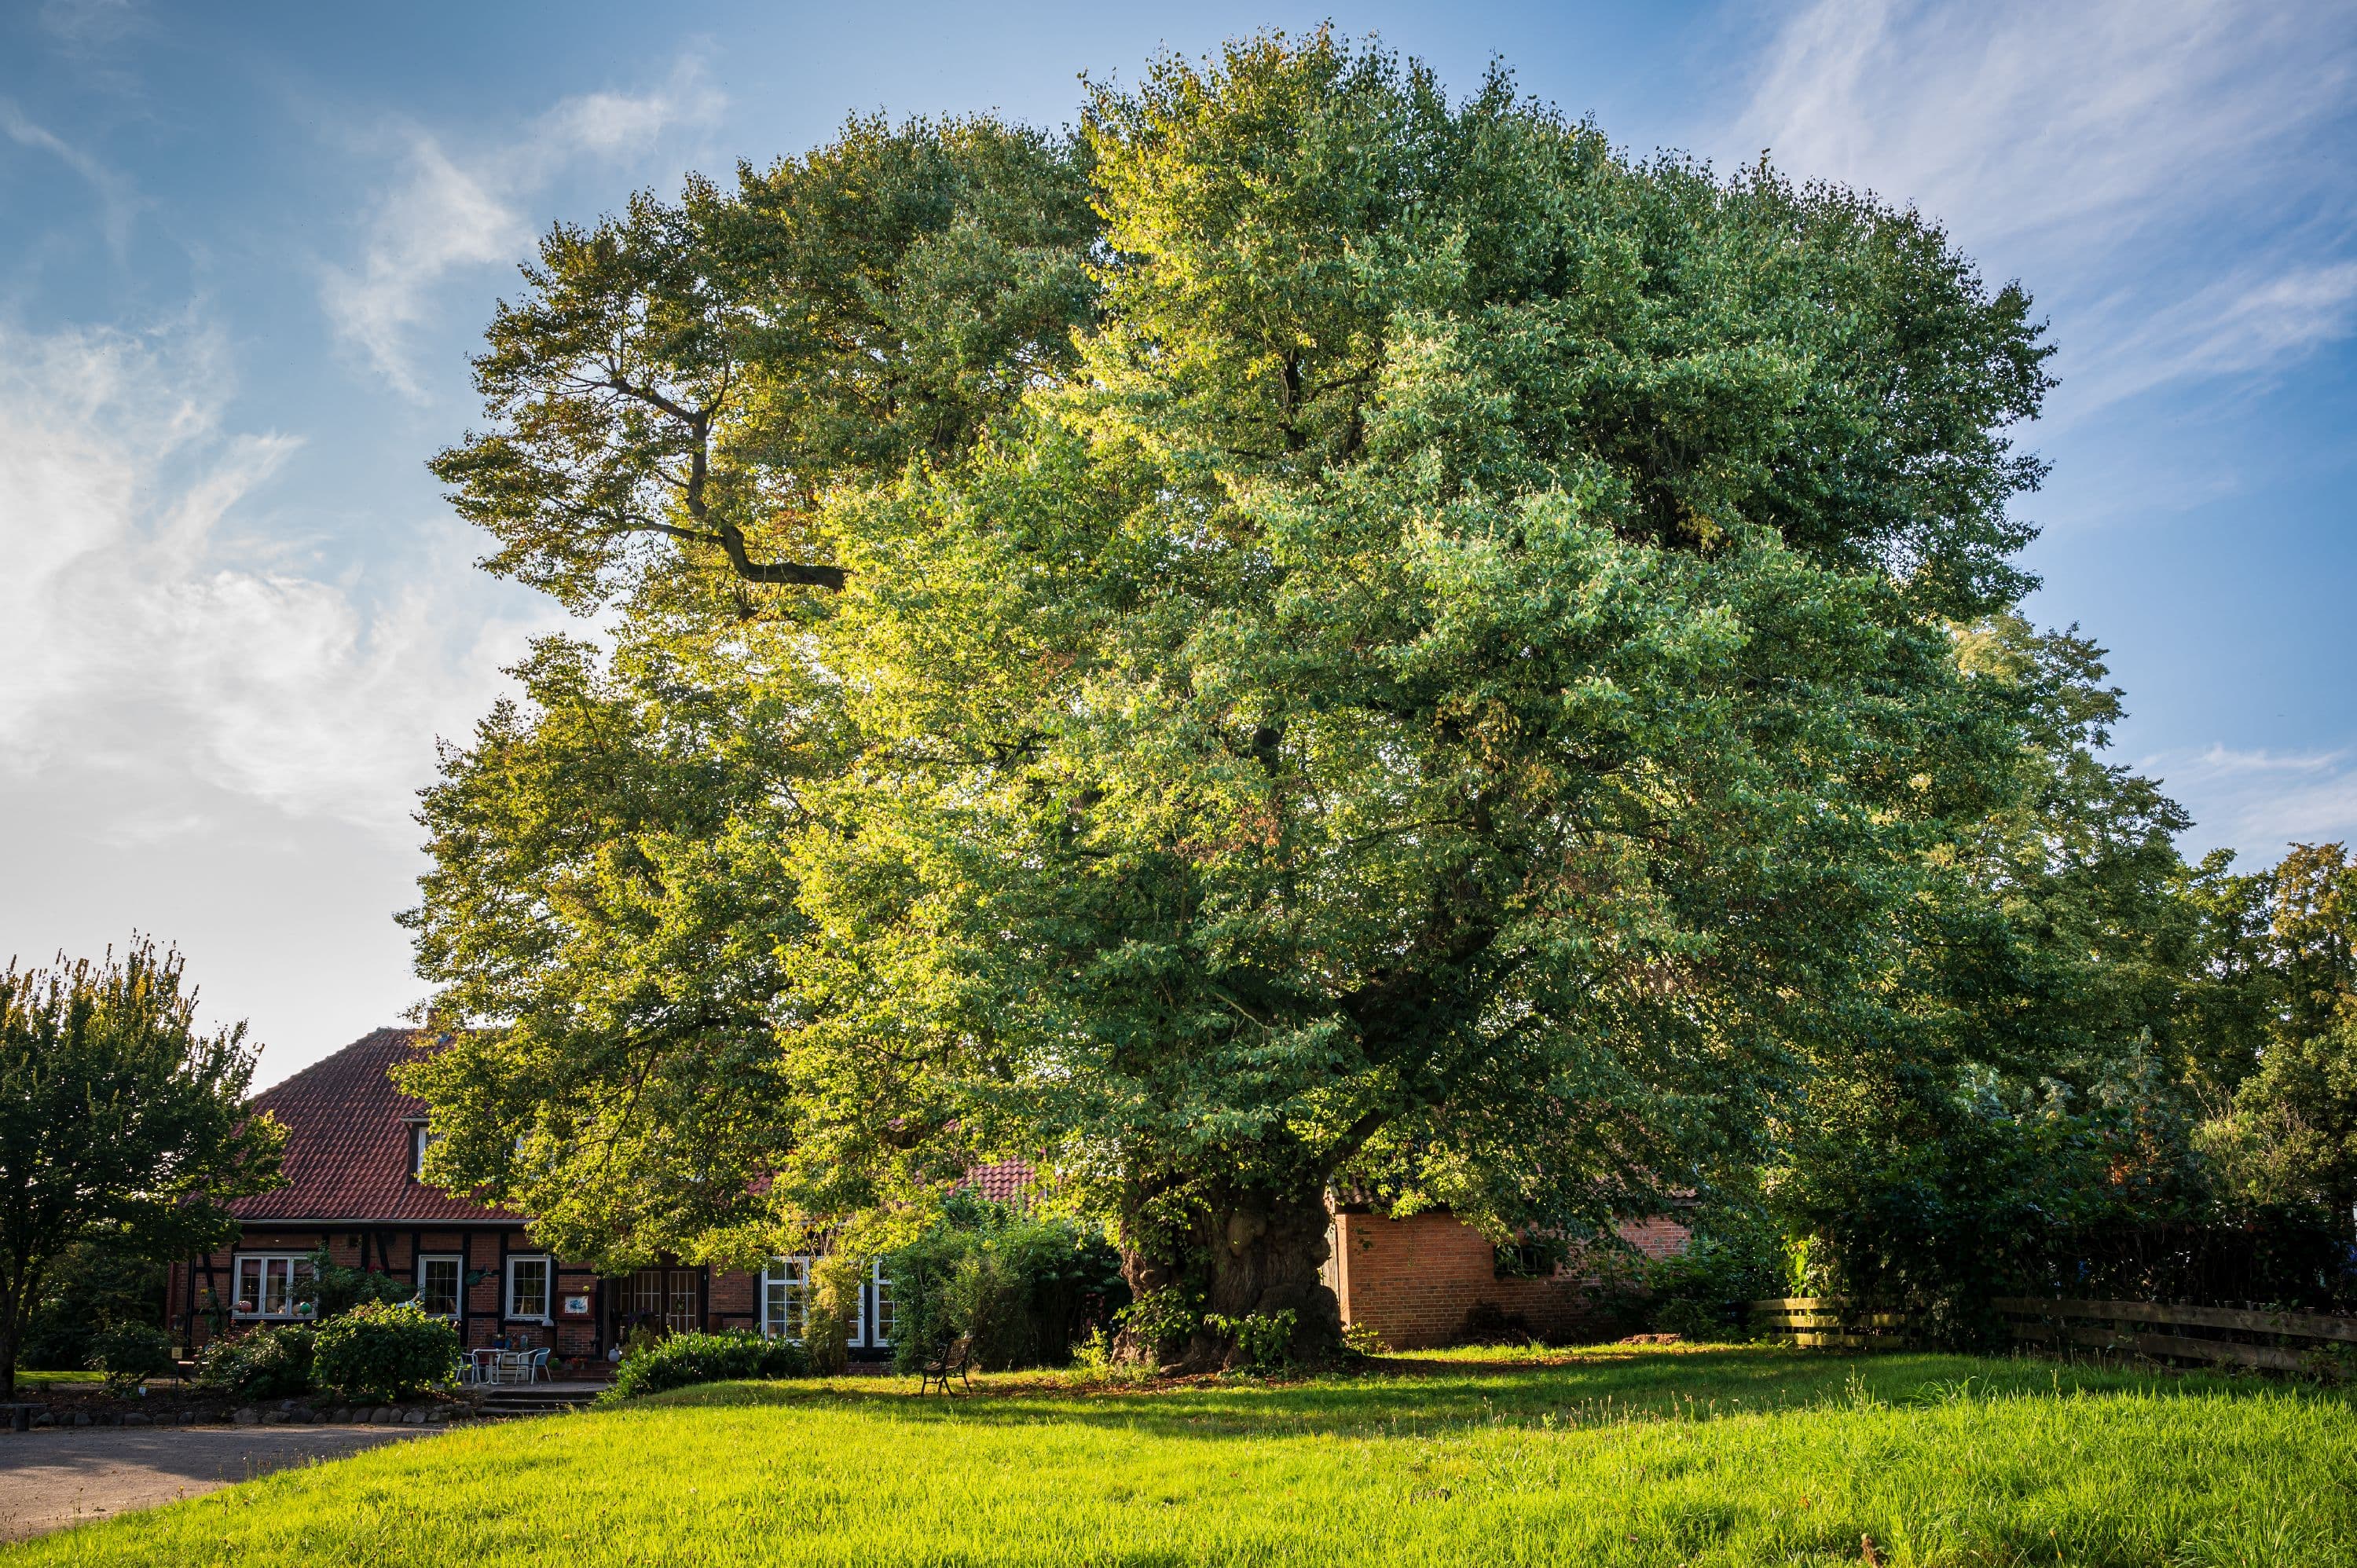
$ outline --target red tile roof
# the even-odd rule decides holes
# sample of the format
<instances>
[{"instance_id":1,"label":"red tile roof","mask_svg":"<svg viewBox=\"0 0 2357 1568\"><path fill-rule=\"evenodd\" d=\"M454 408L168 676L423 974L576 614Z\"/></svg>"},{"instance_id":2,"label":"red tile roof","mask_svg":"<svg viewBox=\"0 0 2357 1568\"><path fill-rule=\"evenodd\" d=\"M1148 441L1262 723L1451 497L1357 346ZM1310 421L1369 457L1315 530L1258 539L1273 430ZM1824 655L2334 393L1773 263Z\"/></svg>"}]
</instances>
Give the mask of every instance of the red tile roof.
<instances>
[{"instance_id":1,"label":"red tile roof","mask_svg":"<svg viewBox=\"0 0 2357 1568\"><path fill-rule=\"evenodd\" d=\"M513 1214L450 1197L413 1178L411 1128L426 1114L424 1103L397 1091L387 1076L392 1067L433 1046L436 1036L418 1030L379 1029L256 1096L253 1108L271 1112L289 1129L284 1165L288 1186L231 1204L232 1212L246 1222L522 1223Z\"/></svg>"},{"instance_id":2,"label":"red tile roof","mask_svg":"<svg viewBox=\"0 0 2357 1568\"><path fill-rule=\"evenodd\" d=\"M1008 1159L973 1167L967 1174L967 1180L983 1197L998 1203L1023 1203L1037 1182L1037 1170L1029 1161Z\"/></svg>"}]
</instances>

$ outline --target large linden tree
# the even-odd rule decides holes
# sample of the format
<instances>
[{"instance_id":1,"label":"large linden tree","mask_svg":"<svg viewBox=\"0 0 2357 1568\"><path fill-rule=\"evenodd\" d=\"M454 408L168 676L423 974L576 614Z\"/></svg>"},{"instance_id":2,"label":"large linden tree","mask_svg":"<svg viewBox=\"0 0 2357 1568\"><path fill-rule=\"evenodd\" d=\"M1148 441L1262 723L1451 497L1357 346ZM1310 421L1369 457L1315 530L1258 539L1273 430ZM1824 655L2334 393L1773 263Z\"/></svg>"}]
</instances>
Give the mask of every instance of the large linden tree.
<instances>
[{"instance_id":1,"label":"large linden tree","mask_svg":"<svg viewBox=\"0 0 2357 1568\"><path fill-rule=\"evenodd\" d=\"M597 638L545 641L424 803L435 864L411 922L456 1045L407 1075L444 1128L435 1170L532 1209L554 1243L609 1260L882 1244L985 1158L1025 1156L1118 1230L1140 1313L1135 1348L1177 1365L1221 1364L1237 1318L1291 1311L1304 1358L1336 1342L1337 1304L1319 1282L1329 1191L1575 1240L1738 1162L1814 1075L1921 1028L1899 984L1964 825L2000 809L2022 737L2005 694L1964 672L1956 633L2018 599L2026 529L2006 509L2040 473L2007 439L2049 385L2027 297L1987 286L1929 221L1850 192L1628 156L1494 77L1457 103L1421 69L1320 36L1252 38L1201 64L1163 58L1135 89L1097 86L1069 139L986 121L852 124L834 145L548 238L477 363L488 424L435 462L458 506L497 541L488 564L600 618Z\"/></svg>"}]
</instances>

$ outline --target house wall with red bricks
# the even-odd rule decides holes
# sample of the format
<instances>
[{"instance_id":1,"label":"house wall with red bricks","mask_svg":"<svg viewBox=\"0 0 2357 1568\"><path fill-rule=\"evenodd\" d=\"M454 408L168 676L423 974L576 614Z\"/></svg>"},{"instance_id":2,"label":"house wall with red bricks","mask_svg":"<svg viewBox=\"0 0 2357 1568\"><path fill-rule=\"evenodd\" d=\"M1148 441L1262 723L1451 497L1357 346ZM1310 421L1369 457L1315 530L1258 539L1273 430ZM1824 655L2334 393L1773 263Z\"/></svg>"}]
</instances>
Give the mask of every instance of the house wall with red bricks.
<instances>
[{"instance_id":1,"label":"house wall with red bricks","mask_svg":"<svg viewBox=\"0 0 2357 1568\"><path fill-rule=\"evenodd\" d=\"M507 1261L513 1256L543 1256L518 1226L456 1229L249 1226L233 1244L170 1268L169 1324L176 1342L199 1349L214 1337L215 1326L232 1335L266 1323L301 1321L296 1317L258 1318L236 1314L237 1257L242 1253L310 1254L323 1248L337 1265L377 1271L406 1283L417 1282L420 1256L457 1256L460 1261L463 1303L456 1326L463 1347L485 1347L500 1340L512 1348L549 1348L561 1359L595 1365L627 1329L617 1322L619 1282L601 1279L594 1268L553 1258L549 1319L506 1317ZM759 1276L742 1271L698 1270L703 1285L702 1327L714 1330L759 1328ZM587 1304L583 1312L566 1311L575 1300Z\"/></svg>"},{"instance_id":2,"label":"house wall with red bricks","mask_svg":"<svg viewBox=\"0 0 2357 1568\"><path fill-rule=\"evenodd\" d=\"M1543 1339L1561 1342L1596 1337L1616 1326L1599 1272L1575 1258L1546 1278L1500 1277L1496 1247L1480 1232L1444 1212L1425 1212L1399 1219L1347 1211L1335 1215L1329 1274L1347 1324L1369 1326L1394 1349L1424 1348L1461 1342L1485 1329L1518 1328ZM1658 1218L1624 1226L1621 1234L1648 1257L1666 1257L1684 1250L1688 1230L1671 1218Z\"/></svg>"}]
</instances>

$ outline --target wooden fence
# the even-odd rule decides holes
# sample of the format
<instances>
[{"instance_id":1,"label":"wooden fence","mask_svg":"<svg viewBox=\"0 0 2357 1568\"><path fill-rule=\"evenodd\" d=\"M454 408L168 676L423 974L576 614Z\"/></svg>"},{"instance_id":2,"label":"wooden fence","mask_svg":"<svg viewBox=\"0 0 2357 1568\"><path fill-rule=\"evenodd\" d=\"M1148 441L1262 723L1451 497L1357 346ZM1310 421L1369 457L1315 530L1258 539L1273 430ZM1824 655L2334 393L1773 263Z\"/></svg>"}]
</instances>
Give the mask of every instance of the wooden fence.
<instances>
[{"instance_id":1,"label":"wooden fence","mask_svg":"<svg viewBox=\"0 0 2357 1568\"><path fill-rule=\"evenodd\" d=\"M2357 1359L2357 1317L2140 1302L2001 1297L1991 1304L2007 1318L2013 1337L2023 1346L2054 1350L2081 1349L2294 1371L2315 1369L2323 1358ZM1800 1347L1857 1349L1903 1349L1915 1344L1905 1311L1863 1307L1837 1296L1757 1301L1749 1304L1753 1325Z\"/></svg>"},{"instance_id":2,"label":"wooden fence","mask_svg":"<svg viewBox=\"0 0 2357 1568\"><path fill-rule=\"evenodd\" d=\"M2284 1370L2311 1369L2337 1346L2357 1347L2357 1318L2317 1315L2136 1302L2001 1298L1992 1304L2009 1319L2014 1338L2028 1345L2057 1349L2074 1348Z\"/></svg>"},{"instance_id":3,"label":"wooden fence","mask_svg":"<svg viewBox=\"0 0 2357 1568\"><path fill-rule=\"evenodd\" d=\"M1801 1347L1857 1349L1909 1348L1913 1342L1908 1333L1908 1316L1904 1311L1862 1307L1839 1297L1808 1297L1756 1301L1749 1304L1753 1325Z\"/></svg>"}]
</instances>

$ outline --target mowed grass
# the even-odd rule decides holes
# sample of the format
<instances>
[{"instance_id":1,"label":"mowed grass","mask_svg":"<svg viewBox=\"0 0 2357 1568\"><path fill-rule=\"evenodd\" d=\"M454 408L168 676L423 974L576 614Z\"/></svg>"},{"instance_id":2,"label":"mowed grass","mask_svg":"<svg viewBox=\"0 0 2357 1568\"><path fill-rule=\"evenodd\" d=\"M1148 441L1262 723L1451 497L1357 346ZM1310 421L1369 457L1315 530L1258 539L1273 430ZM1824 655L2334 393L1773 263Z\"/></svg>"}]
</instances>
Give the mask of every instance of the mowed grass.
<instances>
[{"instance_id":1,"label":"mowed grass","mask_svg":"<svg viewBox=\"0 0 2357 1568\"><path fill-rule=\"evenodd\" d=\"M975 1395L919 1401L905 1380L711 1387L613 1412L468 1430L386 1448L20 1545L7 1563L644 1564L1350 1563L1798 1564L1863 1562L1866 1537L1883 1563L2343 1565L2357 1561L2357 1409L2341 1394L2277 1383L1929 1355L1846 1359L1761 1348L1613 1348L1494 1366L1464 1357L1396 1360L1386 1372L1282 1386L1200 1384L1151 1391L1086 1390L1046 1378L992 1378Z\"/></svg>"}]
</instances>

